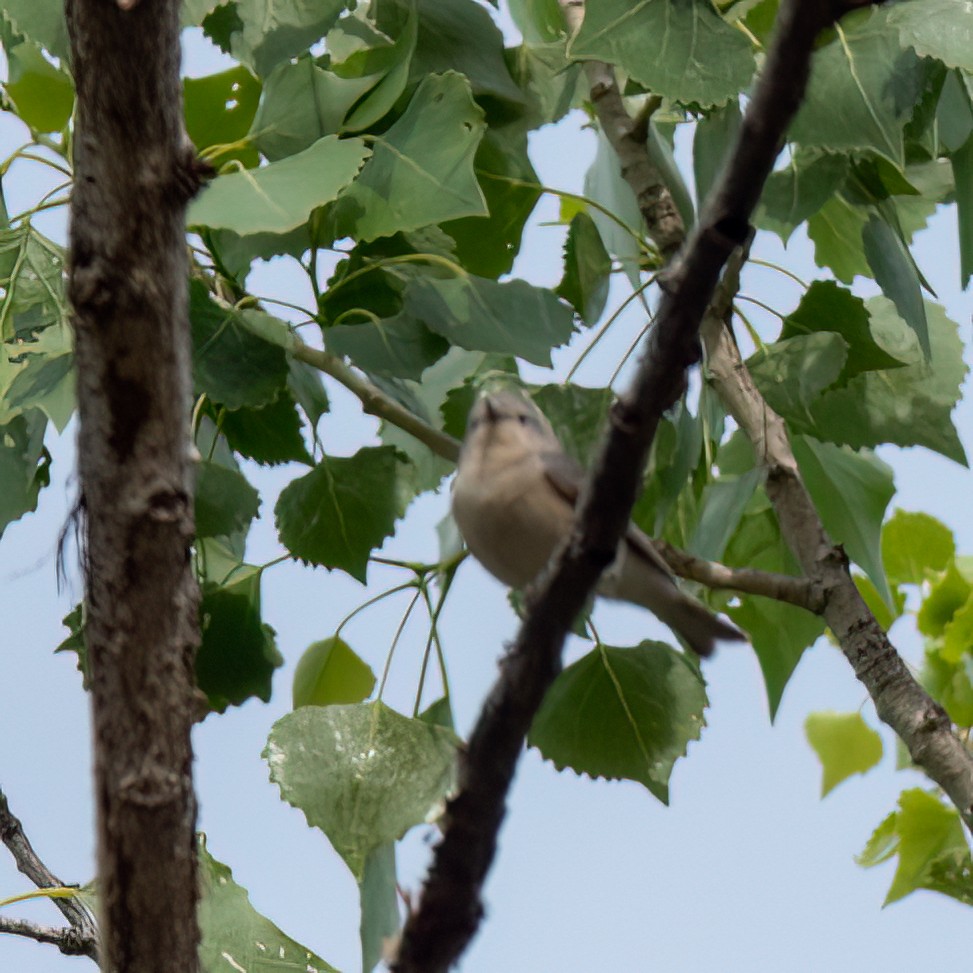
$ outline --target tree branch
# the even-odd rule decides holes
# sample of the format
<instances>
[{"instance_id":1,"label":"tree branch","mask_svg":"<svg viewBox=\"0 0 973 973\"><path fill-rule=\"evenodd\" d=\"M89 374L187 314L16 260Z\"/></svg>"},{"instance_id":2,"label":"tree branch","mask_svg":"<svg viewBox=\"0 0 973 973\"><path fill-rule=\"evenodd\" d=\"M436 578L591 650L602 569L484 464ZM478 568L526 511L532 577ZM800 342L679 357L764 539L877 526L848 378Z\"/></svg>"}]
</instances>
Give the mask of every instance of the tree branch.
<instances>
[{"instance_id":1,"label":"tree branch","mask_svg":"<svg viewBox=\"0 0 973 973\"><path fill-rule=\"evenodd\" d=\"M292 352L294 357L331 376L359 398L365 412L389 422L408 433L427 446L438 456L455 463L458 458L460 445L456 439L428 424L379 389L334 354L311 347L295 337Z\"/></svg>"},{"instance_id":2,"label":"tree branch","mask_svg":"<svg viewBox=\"0 0 973 973\"><path fill-rule=\"evenodd\" d=\"M0 916L0 932L32 939L38 942L55 945L64 955L83 955L97 961L96 943L94 938L85 938L76 927L54 927L44 926L25 920Z\"/></svg>"},{"instance_id":3,"label":"tree branch","mask_svg":"<svg viewBox=\"0 0 973 973\"><path fill-rule=\"evenodd\" d=\"M735 568L693 556L664 541L653 540L655 547L674 573L680 577L700 583L714 589L730 589L741 593L758 595L785 602L818 614L822 613L826 602L824 589L818 584L807 578L745 568Z\"/></svg>"},{"instance_id":4,"label":"tree branch","mask_svg":"<svg viewBox=\"0 0 973 973\"><path fill-rule=\"evenodd\" d=\"M649 116L659 104L657 99L650 100L651 110L633 120L624 105L613 66L601 61L585 61L584 67L593 106L602 129L618 156L622 175L632 187L650 237L665 257L672 257L684 241L685 227L665 180L657 167L651 160L647 150ZM558 0L571 36L580 28L584 18L584 0Z\"/></svg>"},{"instance_id":5,"label":"tree branch","mask_svg":"<svg viewBox=\"0 0 973 973\"><path fill-rule=\"evenodd\" d=\"M57 944L62 952L87 955L97 960L97 929L91 913L79 898L52 898L52 902L70 922L70 928L64 929L37 926L25 921L0 918L0 932L7 932ZM66 884L49 870L33 849L20 821L10 810L7 798L0 788L0 839L10 852L20 872L41 889L62 887Z\"/></svg>"},{"instance_id":6,"label":"tree branch","mask_svg":"<svg viewBox=\"0 0 973 973\"><path fill-rule=\"evenodd\" d=\"M718 205L707 208L669 282L632 386L613 406L599 456L583 490L574 530L528 596L526 617L483 708L460 767L459 792L447 807L444 833L425 884L418 909L407 920L394 970L400 973L439 973L448 969L467 945L482 918L481 887L495 854L497 834L505 812L506 796L527 731L543 696L560 671L562 643L603 569L611 562L635 500L643 468L661 413L677 399L685 384L685 369L699 360L698 329L727 259L749 236L749 219L806 86L813 41L839 11L824 0L784 0L764 73L758 81L748 114L760 119L760 126L743 126L751 140L741 139L714 195ZM732 195L745 167L749 184L736 196Z\"/></svg>"}]
</instances>

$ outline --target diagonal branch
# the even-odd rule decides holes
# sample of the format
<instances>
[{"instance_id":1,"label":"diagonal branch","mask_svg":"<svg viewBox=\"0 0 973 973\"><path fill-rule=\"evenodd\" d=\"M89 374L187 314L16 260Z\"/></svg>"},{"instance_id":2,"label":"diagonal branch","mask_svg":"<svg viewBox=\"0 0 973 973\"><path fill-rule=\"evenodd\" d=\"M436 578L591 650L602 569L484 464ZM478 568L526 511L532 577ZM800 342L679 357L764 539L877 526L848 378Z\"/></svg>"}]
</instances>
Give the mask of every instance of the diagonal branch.
<instances>
[{"instance_id":1,"label":"diagonal branch","mask_svg":"<svg viewBox=\"0 0 973 973\"><path fill-rule=\"evenodd\" d=\"M583 491L574 530L528 596L528 613L483 708L460 767L459 792L447 808L444 833L425 884L418 909L406 922L395 973L439 973L448 969L466 947L482 919L481 888L495 853L497 836L505 811L506 795L533 716L561 667L561 650L570 626L613 554L631 513L644 465L661 413L677 399L685 383L685 370L699 359L698 329L726 261L749 237L749 219L806 86L813 41L841 10L825 0L783 0L772 48L747 113L760 121L746 129L749 138L738 143L715 194L718 205L707 209L668 285L632 387L613 407L598 459ZM745 170L748 184L737 196L733 194Z\"/></svg>"},{"instance_id":2,"label":"diagonal branch","mask_svg":"<svg viewBox=\"0 0 973 973\"><path fill-rule=\"evenodd\" d=\"M71 924L66 930L37 926L25 921L0 918L0 931L27 936L43 942L55 942L62 952L87 955L96 960L97 934L95 922L89 910L79 898L53 898L53 902ZM6 796L0 788L0 839L10 852L20 872L41 889L63 887L64 883L48 869L33 848L20 821L10 810Z\"/></svg>"}]
</instances>

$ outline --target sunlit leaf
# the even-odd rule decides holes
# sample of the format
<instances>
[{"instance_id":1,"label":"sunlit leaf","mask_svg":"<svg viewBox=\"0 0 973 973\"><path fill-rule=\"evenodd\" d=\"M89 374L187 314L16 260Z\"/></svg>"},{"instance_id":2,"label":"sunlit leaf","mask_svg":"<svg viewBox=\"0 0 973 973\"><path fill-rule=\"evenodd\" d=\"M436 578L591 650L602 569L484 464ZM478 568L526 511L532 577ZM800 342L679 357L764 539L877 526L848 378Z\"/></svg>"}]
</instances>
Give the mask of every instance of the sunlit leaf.
<instances>
[{"instance_id":1,"label":"sunlit leaf","mask_svg":"<svg viewBox=\"0 0 973 973\"><path fill-rule=\"evenodd\" d=\"M882 740L878 733L866 724L860 713L838 713L829 711L810 713L805 720L805 732L822 765L822 798L837 785L854 774L864 774L880 761L883 751Z\"/></svg>"},{"instance_id":2,"label":"sunlit leaf","mask_svg":"<svg viewBox=\"0 0 973 973\"><path fill-rule=\"evenodd\" d=\"M380 702L367 704L303 707L283 717L273 726L264 754L270 766L271 779L280 787L282 798L303 811L310 825L322 829L358 881L362 880L368 855L434 814L448 792L453 780L456 738L449 730L398 714Z\"/></svg>"},{"instance_id":3,"label":"sunlit leaf","mask_svg":"<svg viewBox=\"0 0 973 973\"><path fill-rule=\"evenodd\" d=\"M286 935L271 921L253 908L246 890L234 881L231 870L208 853L204 837L199 836L198 853L200 886L199 919L201 938L199 953L201 973L226 973L230 970L252 973L289 973L298 969L304 973L339 973L336 969Z\"/></svg>"},{"instance_id":4,"label":"sunlit leaf","mask_svg":"<svg viewBox=\"0 0 973 973\"><path fill-rule=\"evenodd\" d=\"M376 679L371 669L344 640L337 636L333 636L311 644L305 651L298 662L294 675L293 688L293 705L296 710L299 706L357 703L366 699L374 687Z\"/></svg>"}]
</instances>

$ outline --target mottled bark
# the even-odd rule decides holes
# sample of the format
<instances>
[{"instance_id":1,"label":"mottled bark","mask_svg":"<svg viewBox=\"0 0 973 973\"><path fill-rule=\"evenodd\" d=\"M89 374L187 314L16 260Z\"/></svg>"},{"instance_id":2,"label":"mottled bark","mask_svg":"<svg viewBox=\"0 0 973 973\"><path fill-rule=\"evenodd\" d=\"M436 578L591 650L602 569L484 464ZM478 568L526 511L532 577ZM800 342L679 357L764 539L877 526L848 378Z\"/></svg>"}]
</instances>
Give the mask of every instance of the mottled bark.
<instances>
[{"instance_id":1,"label":"mottled bark","mask_svg":"<svg viewBox=\"0 0 973 973\"><path fill-rule=\"evenodd\" d=\"M85 514L86 638L90 658L95 757L102 965L114 973L191 972L197 967L196 867L193 837L196 813L191 774L193 659L198 639L197 594L189 560L193 529L193 465L189 432L191 373L186 281L185 206L199 181L192 151L182 129L178 0L144 0L125 9L109 0L67 0L67 11L78 100L74 144L75 184L71 208L69 293L74 307L79 418L79 476Z\"/></svg>"}]
</instances>

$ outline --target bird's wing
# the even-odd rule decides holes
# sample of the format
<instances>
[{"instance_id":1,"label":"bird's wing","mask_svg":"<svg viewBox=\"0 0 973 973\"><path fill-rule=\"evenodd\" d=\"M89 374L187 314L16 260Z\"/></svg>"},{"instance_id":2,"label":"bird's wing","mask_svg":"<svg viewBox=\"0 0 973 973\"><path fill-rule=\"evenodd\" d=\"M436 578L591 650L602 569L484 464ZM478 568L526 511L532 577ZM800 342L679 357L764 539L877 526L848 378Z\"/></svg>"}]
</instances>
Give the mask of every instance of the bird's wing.
<instances>
[{"instance_id":1,"label":"bird's wing","mask_svg":"<svg viewBox=\"0 0 973 973\"><path fill-rule=\"evenodd\" d=\"M554 488L572 507L576 506L584 476L583 468L571 457L560 451L552 451L542 455L546 477ZM672 573L648 536L632 523L628 524L624 539L634 553L643 558L669 578L672 579Z\"/></svg>"}]
</instances>

